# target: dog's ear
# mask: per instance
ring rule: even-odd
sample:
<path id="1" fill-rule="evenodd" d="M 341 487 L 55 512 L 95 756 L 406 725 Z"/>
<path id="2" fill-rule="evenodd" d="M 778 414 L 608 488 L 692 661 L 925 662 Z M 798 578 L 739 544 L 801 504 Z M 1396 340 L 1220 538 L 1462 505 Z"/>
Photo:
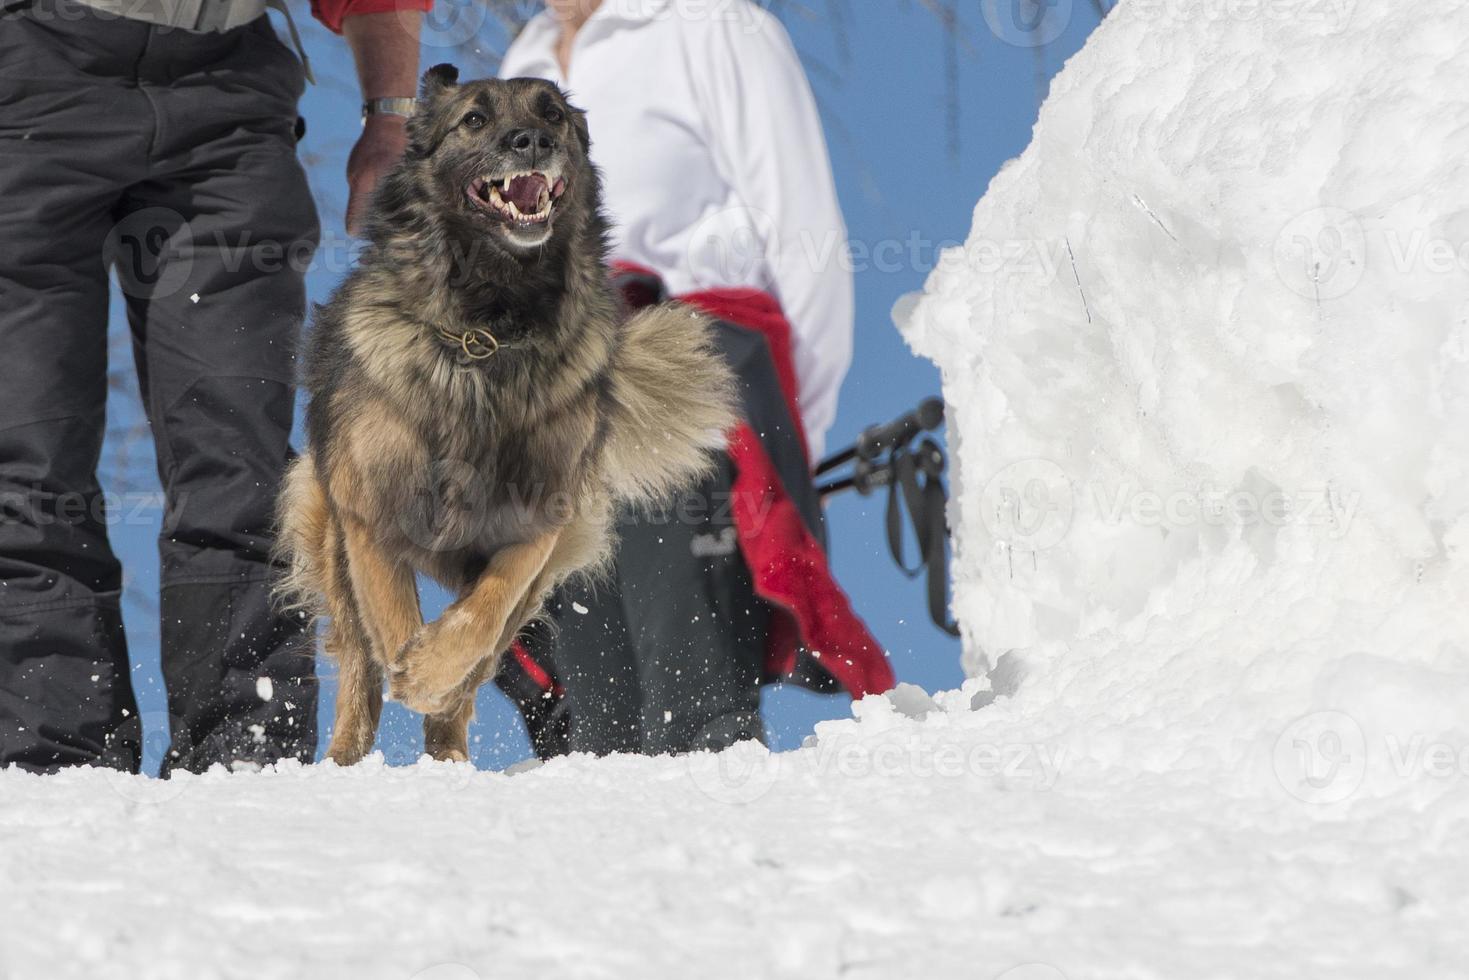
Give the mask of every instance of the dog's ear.
<path id="1" fill-rule="evenodd" d="M 572 124 L 583 153 L 584 158 L 589 159 L 591 144 L 587 115 L 585 111 L 568 104 Z"/>
<path id="2" fill-rule="evenodd" d="M 438 98 L 458 86 L 458 70 L 454 65 L 446 63 L 433 66 L 422 75 L 417 109 L 408 121 L 409 145 L 404 155 L 410 159 L 421 159 L 431 155 L 443 136 L 443 122 L 434 105 Z"/>
<path id="3" fill-rule="evenodd" d="M 420 85 L 420 98 L 424 100 L 431 100 L 449 89 L 457 86 L 459 74 L 458 70 L 454 65 L 445 63 L 431 67 L 423 74 Z"/>

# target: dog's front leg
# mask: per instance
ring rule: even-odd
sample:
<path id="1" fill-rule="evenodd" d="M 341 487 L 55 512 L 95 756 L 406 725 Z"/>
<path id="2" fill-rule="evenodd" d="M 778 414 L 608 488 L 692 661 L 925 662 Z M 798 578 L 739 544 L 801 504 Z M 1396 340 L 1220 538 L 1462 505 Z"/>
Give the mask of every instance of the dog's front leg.
<path id="1" fill-rule="evenodd" d="M 554 531 L 532 540 L 500 549 L 492 558 L 483 574 L 459 600 L 452 604 L 438 621 L 422 629 L 400 652 L 390 669 L 391 696 L 411 709 L 427 714 L 437 714 L 449 707 L 459 689 L 480 663 L 503 652 L 496 648 L 513 614 L 520 608 L 530 587 L 538 581 L 560 533 Z"/>
<path id="2" fill-rule="evenodd" d="M 364 524 L 349 518 L 343 522 L 349 576 L 359 616 L 371 642 L 374 656 L 385 668 L 391 666 L 394 656 L 424 627 L 413 569 L 388 553 L 372 530 Z"/>

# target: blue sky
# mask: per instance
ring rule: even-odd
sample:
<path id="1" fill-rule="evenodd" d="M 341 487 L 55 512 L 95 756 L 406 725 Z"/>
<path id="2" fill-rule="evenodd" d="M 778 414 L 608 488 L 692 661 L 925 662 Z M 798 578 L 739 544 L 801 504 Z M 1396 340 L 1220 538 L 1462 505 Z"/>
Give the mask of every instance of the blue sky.
<path id="1" fill-rule="evenodd" d="M 965 239 L 975 203 L 1001 165 L 1025 148 L 1034 122 L 1038 91 L 1097 24 L 1091 5 L 1078 0 L 1050 0 L 1042 31 L 1056 38 L 1041 50 L 1021 44 L 1013 7 L 1028 0 L 976 0 L 959 4 L 962 42 L 957 61 L 957 147 L 951 147 L 942 28 L 920 0 L 872 0 L 846 6 L 845 29 L 835 30 L 819 4 L 786 4 L 813 13 L 785 18 L 818 95 L 857 265 L 857 349 L 829 446 L 844 446 L 869 424 L 890 419 L 940 389 L 937 368 L 909 353 L 891 322 L 890 309 L 901 296 L 921 288 L 941 245 Z M 884 500 L 843 496 L 828 508 L 834 568 L 857 608 L 890 652 L 899 679 L 933 690 L 955 687 L 962 681 L 959 645 L 928 622 L 922 583 L 904 579 L 888 558 L 882 524 Z M 311 22 L 301 3 L 297 15 L 319 81 L 301 104 L 308 127 L 301 151 L 313 181 L 328 244 L 309 283 L 313 300 L 321 300 L 341 276 L 345 242 L 341 223 L 345 161 L 358 127 L 358 97 L 346 44 Z M 156 621 L 158 507 L 136 510 L 153 521 L 130 521 L 113 528 L 114 543 L 127 569 L 125 610 L 140 706 L 147 730 L 145 768 L 154 771 L 166 743 Z M 471 8 L 441 1 L 422 62 L 458 60 L 467 74 L 490 72 L 506 40 L 495 24 Z M 819 720 L 849 715 L 849 700 L 778 688 L 766 692 L 766 718 L 776 747 L 796 746 Z M 475 764 L 498 769 L 530 754 L 517 716 L 495 689 L 483 691 L 473 735 Z M 109 488 L 145 496 L 158 490 L 147 440 L 109 437 L 106 472 Z M 390 762 L 410 762 L 422 747 L 416 718 L 389 704 L 380 743 Z M 140 417 L 135 394 L 123 391 L 113 393 L 113 433 Z M 124 354 L 122 310 L 113 302 L 114 354 Z M 331 667 L 323 664 L 323 726 L 330 722 Z M 443 43 L 465 41 L 482 58 Z M 430 594 L 426 613 L 433 614 L 443 597 Z"/>

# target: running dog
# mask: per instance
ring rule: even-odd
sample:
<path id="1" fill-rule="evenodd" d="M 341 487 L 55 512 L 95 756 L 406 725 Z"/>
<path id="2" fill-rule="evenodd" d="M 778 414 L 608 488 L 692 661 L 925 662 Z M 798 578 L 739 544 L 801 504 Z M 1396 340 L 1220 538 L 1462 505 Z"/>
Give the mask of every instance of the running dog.
<path id="1" fill-rule="evenodd" d="M 308 448 L 289 471 L 279 503 L 277 548 L 286 573 L 279 591 L 287 605 L 330 620 L 324 646 L 341 668 L 330 757 L 341 766 L 356 763 L 373 747 L 386 682 L 392 699 L 424 714 L 425 750 L 436 759 L 466 761 L 475 693 L 553 588 L 572 574 L 596 570 L 609 553 L 614 511 L 669 497 L 704 474 L 734 417 L 733 378 L 713 348 L 708 321 L 685 307 L 664 304 L 626 320 L 608 283 L 598 175 L 590 163 L 588 122 L 553 84 L 535 79 L 459 83 L 454 67 L 441 64 L 425 73 L 404 159 L 382 182 L 368 220 L 368 250 L 315 320 L 306 351 Z M 439 581 L 458 597 L 439 620 L 424 625 L 416 588 L 416 572 Z"/>

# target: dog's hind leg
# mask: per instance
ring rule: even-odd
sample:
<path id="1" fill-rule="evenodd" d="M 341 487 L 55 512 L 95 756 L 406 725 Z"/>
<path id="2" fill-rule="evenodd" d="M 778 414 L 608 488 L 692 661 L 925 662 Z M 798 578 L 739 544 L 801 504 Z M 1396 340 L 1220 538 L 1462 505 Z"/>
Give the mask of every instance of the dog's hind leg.
<path id="1" fill-rule="evenodd" d="M 361 641 L 355 647 L 362 653 L 351 668 L 343 661 L 343 689 L 339 694 L 339 715 L 346 706 L 346 721 L 351 725 L 343 731 L 344 759 L 370 750 L 381 710 L 383 672 L 401 649 L 423 628 L 414 570 L 388 554 L 373 531 L 363 523 L 347 516 L 341 524 L 345 571 L 356 621 L 361 624 Z"/>
<path id="2" fill-rule="evenodd" d="M 437 761 L 469 762 L 468 729 L 474 713 L 474 698 L 465 698 L 460 704 L 442 713 L 424 716 L 424 752 Z"/>
<path id="3" fill-rule="evenodd" d="M 474 714 L 475 700 L 478 689 L 488 679 L 498 661 L 498 657 L 485 659 L 469 676 L 461 689 L 459 703 L 440 713 L 425 716 L 423 725 L 425 752 L 437 761 L 469 762 L 468 730 Z"/>
<path id="4" fill-rule="evenodd" d="M 341 766 L 353 765 L 370 752 L 375 739 L 382 708 L 383 667 L 373 656 L 371 645 L 357 608 L 348 571 L 345 544 L 339 526 L 333 521 L 329 527 L 323 557 L 326 600 L 331 621 L 325 643 L 326 653 L 337 662 L 339 671 L 334 722 L 327 756 Z"/>
<path id="5" fill-rule="evenodd" d="M 456 694 L 483 660 L 493 661 L 501 651 L 498 645 L 507 628 L 517 629 L 523 624 L 510 622 L 541 575 L 558 540 L 559 532 L 550 532 L 532 540 L 500 549 L 491 559 L 484 573 L 439 619 L 419 632 L 390 667 L 390 685 L 393 699 L 425 714 L 437 714 L 449 708 Z"/>
<path id="6" fill-rule="evenodd" d="M 336 708 L 331 741 L 326 755 L 340 766 L 354 765 L 370 751 L 374 743 L 380 718 L 382 701 L 383 669 L 372 656 L 366 644 L 355 639 L 339 639 L 334 642 L 329 636 L 328 649 L 336 645 L 336 656 L 339 666 Z M 335 623 L 331 629 L 334 634 L 343 632 Z"/>

